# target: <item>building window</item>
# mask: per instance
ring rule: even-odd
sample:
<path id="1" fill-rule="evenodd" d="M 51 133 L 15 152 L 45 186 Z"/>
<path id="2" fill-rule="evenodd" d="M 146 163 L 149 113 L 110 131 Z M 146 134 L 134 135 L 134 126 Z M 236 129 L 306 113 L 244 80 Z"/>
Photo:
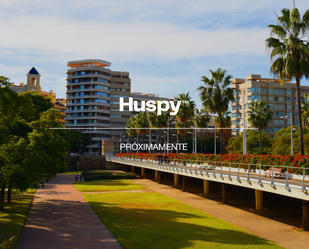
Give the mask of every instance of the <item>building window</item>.
<path id="1" fill-rule="evenodd" d="M 295 125 L 299 126 L 297 125 L 299 125 L 299 121 L 297 119 L 295 122 Z"/>
<path id="2" fill-rule="evenodd" d="M 263 93 L 267 93 L 267 89 L 265 88 L 263 88 Z"/>
<path id="3" fill-rule="evenodd" d="M 269 93 L 273 93 L 273 89 L 269 88 L 268 91 Z"/>
<path id="4" fill-rule="evenodd" d="M 269 109 L 273 109 L 273 104 L 269 104 Z"/>
<path id="5" fill-rule="evenodd" d="M 260 88 L 252 88 L 252 92 L 260 93 Z"/>
<path id="6" fill-rule="evenodd" d="M 269 132 L 273 132 L 273 127 L 269 127 Z"/>
<path id="7" fill-rule="evenodd" d="M 284 105 L 279 105 L 279 109 L 284 109 Z"/>
<path id="8" fill-rule="evenodd" d="M 252 100 L 260 100 L 261 98 L 261 96 L 259 95 L 252 95 L 251 98 L 252 96 Z"/>
<path id="9" fill-rule="evenodd" d="M 279 112 L 275 112 L 274 115 L 275 113 L 275 117 L 279 117 Z M 275 123 L 276 123 L 276 122 L 275 121 Z"/>
<path id="10" fill-rule="evenodd" d="M 292 105 L 287 105 L 287 109 L 292 109 L 291 106 Z"/>
<path id="11" fill-rule="evenodd" d="M 274 97 L 275 102 L 276 101 L 279 101 L 279 98 L 278 97 Z M 276 89 L 275 88 L 275 90 L 276 90 Z"/>
<path id="12" fill-rule="evenodd" d="M 287 102 L 291 102 L 291 97 L 287 97 Z"/>
<path id="13" fill-rule="evenodd" d="M 286 90 L 286 94 L 291 94 L 291 90 Z"/>
<path id="14" fill-rule="evenodd" d="M 273 96 L 268 96 L 268 100 L 271 101 L 273 101 Z"/>
<path id="15" fill-rule="evenodd" d="M 278 125 L 279 124 L 279 120 L 275 120 L 275 124 Z"/>
<path id="16" fill-rule="evenodd" d="M 275 127 L 275 132 L 277 132 L 281 129 L 279 127 Z"/>
<path id="17" fill-rule="evenodd" d="M 279 124 L 284 125 L 284 120 L 279 120 Z"/>
<path id="18" fill-rule="evenodd" d="M 277 94 L 281 93 L 278 91 L 281 89 L 274 89 L 274 93 Z"/>
<path id="19" fill-rule="evenodd" d="M 283 102 L 284 100 L 284 98 L 283 97 L 279 97 L 279 101 Z"/>
<path id="20" fill-rule="evenodd" d="M 265 132 L 267 132 L 267 128 L 266 128 L 262 130 L 264 131 L 263 132 L 267 133 Z"/>
<path id="21" fill-rule="evenodd" d="M 252 88 L 247 88 L 247 92 L 249 93 L 252 92 Z"/>

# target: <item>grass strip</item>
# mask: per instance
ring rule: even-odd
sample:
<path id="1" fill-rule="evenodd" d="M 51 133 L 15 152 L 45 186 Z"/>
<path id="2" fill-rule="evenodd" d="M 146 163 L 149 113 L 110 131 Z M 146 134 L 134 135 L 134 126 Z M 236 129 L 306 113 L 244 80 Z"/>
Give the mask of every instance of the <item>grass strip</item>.
<path id="1" fill-rule="evenodd" d="M 283 248 L 273 243 L 261 238 L 243 229 L 225 221 L 217 218 L 183 203 L 166 196 L 153 192 L 151 193 L 114 193 L 98 194 L 94 195 L 88 194 L 83 195 L 96 212 L 122 245 L 125 249 L 154 248 L 212 248 Z"/>
<path id="2" fill-rule="evenodd" d="M 127 180 L 123 179 L 120 179 L 116 180 L 105 180 L 86 182 L 77 182 L 73 183 L 77 190 L 81 192 L 94 192 L 113 191 L 122 191 L 133 190 L 146 189 L 145 187 L 135 184 Z"/>
<path id="3" fill-rule="evenodd" d="M 30 193 L 34 193 L 35 190 L 29 190 L 23 193 L 28 193 L 27 195 L 20 195 L 16 196 L 12 195 L 12 203 L 5 203 L 5 210 L 0 212 L 0 243 L 5 239 L 9 239 L 14 236 L 17 236 L 13 239 L 13 243 L 9 245 L 11 249 L 16 248 L 24 225 L 29 211 L 34 194 L 29 196 L 29 192 Z M 12 191 L 12 193 L 18 194 L 20 191 Z"/>

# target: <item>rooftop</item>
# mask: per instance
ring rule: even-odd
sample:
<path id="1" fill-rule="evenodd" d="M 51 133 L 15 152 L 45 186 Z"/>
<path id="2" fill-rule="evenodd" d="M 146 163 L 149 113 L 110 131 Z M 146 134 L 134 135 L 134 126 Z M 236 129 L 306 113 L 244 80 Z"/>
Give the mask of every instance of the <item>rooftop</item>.
<path id="1" fill-rule="evenodd" d="M 111 66 L 111 63 L 100 59 L 84 59 L 86 60 L 82 60 L 68 61 L 67 66 L 73 68 L 80 68 L 92 66 L 101 67 Z"/>

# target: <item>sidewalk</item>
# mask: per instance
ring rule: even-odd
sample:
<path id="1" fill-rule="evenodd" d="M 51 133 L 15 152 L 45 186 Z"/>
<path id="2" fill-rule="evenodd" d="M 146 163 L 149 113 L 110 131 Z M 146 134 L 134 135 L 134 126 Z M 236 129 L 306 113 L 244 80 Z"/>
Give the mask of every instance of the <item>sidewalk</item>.
<path id="1" fill-rule="evenodd" d="M 58 175 L 47 184 L 45 188 L 37 190 L 24 228 L 21 235 L 17 248 L 20 249 L 52 249 L 57 248 L 61 249 L 68 248 L 80 249 L 104 248 L 117 249 L 123 248 L 116 239 L 82 196 L 72 184 L 75 176 L 69 175 Z"/>
<path id="2" fill-rule="evenodd" d="M 309 232 L 297 232 L 292 226 L 270 219 L 227 205 L 222 205 L 217 202 L 192 193 L 184 192 L 178 189 L 146 179 L 131 180 L 131 181 L 147 188 L 152 191 L 165 195 L 210 214 L 218 218 L 222 219 L 245 229 L 260 237 L 264 238 L 284 247 L 285 248 L 308 248 L 309 236 Z"/>

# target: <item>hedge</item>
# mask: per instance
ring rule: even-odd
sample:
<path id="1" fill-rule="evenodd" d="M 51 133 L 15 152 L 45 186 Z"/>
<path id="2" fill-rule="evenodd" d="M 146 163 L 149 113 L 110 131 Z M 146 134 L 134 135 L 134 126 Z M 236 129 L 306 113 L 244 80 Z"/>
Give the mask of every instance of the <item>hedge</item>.
<path id="1" fill-rule="evenodd" d="M 187 163 L 195 162 L 198 164 L 209 161 L 229 163 L 232 167 L 238 167 L 238 163 L 242 163 L 241 167 L 244 168 L 248 167 L 248 164 L 255 164 L 249 167 L 254 169 L 260 166 L 258 165 L 264 166 L 263 169 L 268 169 L 269 165 L 284 166 L 290 166 L 295 168 L 289 170 L 289 172 L 298 174 L 302 174 L 303 172 L 302 168 L 309 168 L 309 156 L 296 155 L 284 156 L 262 155 L 253 155 L 231 154 L 218 155 L 214 154 L 193 154 L 185 153 L 181 154 L 173 153 L 166 154 L 160 154 L 164 157 L 165 155 L 171 160 L 179 162 L 184 161 Z M 116 157 L 134 158 L 136 159 L 157 160 L 157 154 L 141 153 L 117 153 Z M 283 172 L 287 169 L 283 168 Z M 308 174 L 308 172 L 305 173 Z"/>
<path id="2" fill-rule="evenodd" d="M 99 180 L 116 179 L 136 179 L 136 175 L 133 173 L 116 173 L 111 175 L 103 174 L 93 174 L 85 176 L 84 180 L 86 181 Z"/>

